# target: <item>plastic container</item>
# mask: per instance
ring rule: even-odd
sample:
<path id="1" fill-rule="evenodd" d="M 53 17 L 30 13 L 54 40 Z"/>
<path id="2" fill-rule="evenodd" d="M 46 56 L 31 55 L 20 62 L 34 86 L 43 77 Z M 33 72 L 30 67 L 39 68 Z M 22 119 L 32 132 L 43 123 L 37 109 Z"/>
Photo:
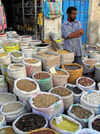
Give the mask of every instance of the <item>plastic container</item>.
<path id="1" fill-rule="evenodd" d="M 20 51 L 19 45 L 17 44 L 10 44 L 10 46 L 6 46 L 4 43 L 4 48 L 5 52 L 9 52 L 13 51 L 17 50 L 15 51 Z"/>
<path id="2" fill-rule="evenodd" d="M 82 75 L 83 67 L 80 65 L 76 63 L 66 63 L 68 64 L 64 64 L 62 65 L 62 69 L 66 70 L 69 74 L 68 83 L 75 84 L 77 79 L 80 77 L 82 77 Z M 64 67 L 64 65 L 75 65 L 79 67 L 80 67 L 80 69 L 74 70 L 69 70 Z"/>
<path id="3" fill-rule="evenodd" d="M 12 52 L 10 52 L 11 58 L 12 58 L 12 62 L 17 63 L 21 63 L 24 58 L 25 58 L 24 53 L 23 53 L 19 51 L 12 51 L 15 52 L 19 53 L 23 56 L 19 57 L 16 57 L 12 55 Z"/>
<path id="4" fill-rule="evenodd" d="M 54 116 L 60 113 L 63 113 L 64 111 L 64 105 L 62 97 L 61 97 L 58 95 L 46 92 L 43 92 L 39 93 L 35 95 L 32 96 L 29 101 L 30 105 L 32 108 L 32 112 L 38 114 L 42 115 L 43 116 L 44 116 L 49 120 Z M 53 95 L 59 98 L 59 101 L 50 106 L 46 108 L 41 108 L 35 107 L 34 103 L 33 105 L 33 100 L 31 100 L 40 94 L 48 94 Z"/>
<path id="5" fill-rule="evenodd" d="M 42 71 L 42 66 L 41 68 L 42 65 L 41 60 L 34 58 L 26 58 L 22 60 L 22 63 L 25 65 L 27 74 L 28 77 L 32 77 L 33 73 L 35 73 L 39 71 Z M 27 63 L 26 61 L 30 59 L 33 59 L 34 61 L 34 59 L 38 61 L 37 63 Z"/>
<path id="6" fill-rule="evenodd" d="M 17 79 L 17 78 L 26 77 L 27 76 L 26 73 L 26 69 L 24 64 L 20 63 L 14 63 L 16 64 L 13 63 L 11 64 L 7 67 L 7 75 L 12 78 Z M 13 65 L 18 65 L 23 66 L 18 69 L 10 69 L 11 66 L 15 66 Z"/>
<path id="7" fill-rule="evenodd" d="M 25 104 L 19 101 L 12 101 L 14 102 L 10 102 L 5 104 L 1 106 L 1 114 L 5 116 L 7 122 L 12 122 L 13 121 L 21 115 L 25 113 L 26 113 L 26 111 Z M 18 103 L 23 105 L 24 106 L 20 109 L 12 112 L 3 112 L 3 107 L 9 104 L 11 104 L 12 103 Z"/>
<path id="8" fill-rule="evenodd" d="M 88 126 L 88 122 L 93 118 L 95 114 L 94 114 L 93 110 L 90 109 L 79 104 L 74 104 L 70 105 L 70 106 L 67 112 L 68 115 L 71 116 L 71 117 L 79 122 L 80 122 L 80 123 L 82 126 L 82 128 L 86 128 Z M 78 118 L 76 115 L 71 112 L 71 110 L 74 106 L 75 107 L 78 106 L 84 108 L 86 110 L 90 111 L 92 115 L 87 119 Z"/>
<path id="9" fill-rule="evenodd" d="M 18 120 L 25 115 L 32 114 L 34 113 L 27 113 L 25 114 L 24 114 L 17 118 L 13 123 L 13 128 L 16 133 L 17 134 L 27 134 L 29 132 L 24 132 L 18 129 L 15 125 Z M 45 127 L 41 127 L 44 128 L 48 127 L 48 120 L 43 116 L 45 118 L 46 122 L 47 123 L 43 126 Z"/>
<path id="10" fill-rule="evenodd" d="M 63 98 L 64 104 L 64 109 L 67 109 L 72 103 L 73 105 L 73 93 L 70 89 L 71 93 L 71 94 L 67 96 L 60 96 Z M 49 90 L 50 94 L 52 90 L 59 87 L 63 87 L 61 86 L 56 86 L 58 87 L 54 87 Z"/>
<path id="11" fill-rule="evenodd" d="M 86 91 L 93 90 L 97 89 L 96 88 L 96 84 L 94 80 L 90 78 L 86 77 L 80 77 L 76 80 L 76 84 L 79 88 L 80 87 Z M 86 78 L 94 82 L 91 86 L 83 86 L 78 83 L 78 81 L 82 78 Z"/>
<path id="12" fill-rule="evenodd" d="M 95 73 L 93 79 L 98 82 L 100 82 L 100 63 L 96 64 L 95 65 L 95 69 L 94 67 Z"/>
<path id="13" fill-rule="evenodd" d="M 63 129 L 57 128 L 52 124 L 54 123 L 52 123 L 55 118 L 56 117 L 61 116 L 66 119 L 70 121 L 71 121 L 79 126 L 79 130 L 83 128 L 82 127 L 80 123 L 74 119 L 66 115 L 62 114 L 59 114 L 55 116 L 51 119 L 49 125 L 50 123 L 50 128 L 56 131 L 60 134 L 74 134 L 74 132 L 70 131 L 63 130 Z"/>
<path id="14" fill-rule="evenodd" d="M 30 49 L 28 47 L 24 47 L 22 48 L 22 52 L 23 52 L 26 58 L 32 58 L 33 57 L 33 53 L 34 55 L 37 51 L 37 48 L 32 46 Z"/>
<path id="15" fill-rule="evenodd" d="M 100 53 L 97 51 L 93 51 L 91 50 L 89 54 L 89 57 L 95 59 L 96 59 L 100 61 Z"/>
<path id="16" fill-rule="evenodd" d="M 14 94 L 16 94 L 17 97 L 18 95 L 18 99 L 23 102 L 26 106 L 28 112 L 30 112 L 32 108 L 31 107 L 29 104 L 29 98 L 33 95 L 38 94 L 36 93 L 40 93 L 40 89 L 38 83 L 32 79 L 27 77 L 23 77 L 16 79 L 14 82 L 14 86 L 13 90 Z M 36 85 L 36 89 L 30 92 L 22 91 L 17 88 L 17 82 L 20 80 L 25 80 L 23 79 L 29 80 L 35 83 Z"/>
<path id="17" fill-rule="evenodd" d="M 63 86 L 67 83 L 69 76 L 69 74 L 66 70 L 58 68 L 55 68 L 55 70 L 58 70 L 63 72 L 67 74 L 65 75 L 54 75 L 50 74 L 52 75 L 53 87 L 59 86 Z"/>
<path id="18" fill-rule="evenodd" d="M 38 83 L 41 90 L 41 91 L 48 92 L 53 86 L 52 78 L 51 74 L 48 73 L 44 71 L 40 71 L 38 72 L 33 74 L 32 76 L 33 80 L 34 80 Z M 41 73 L 49 74 L 50 77 L 46 79 L 35 79 L 34 75 L 35 76 L 37 74 L 38 74 Z"/>
<path id="19" fill-rule="evenodd" d="M 19 42 L 19 46 L 22 51 L 23 46 L 24 47 L 28 47 L 29 45 L 29 43 L 27 42 L 21 42 L 23 41 Z"/>

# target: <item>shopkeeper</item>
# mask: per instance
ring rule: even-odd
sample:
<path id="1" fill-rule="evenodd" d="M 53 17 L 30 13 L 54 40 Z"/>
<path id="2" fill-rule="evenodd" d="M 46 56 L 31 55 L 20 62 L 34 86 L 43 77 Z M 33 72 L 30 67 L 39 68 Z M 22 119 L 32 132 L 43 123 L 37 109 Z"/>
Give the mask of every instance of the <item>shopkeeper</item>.
<path id="1" fill-rule="evenodd" d="M 82 46 L 81 37 L 84 33 L 84 30 L 81 25 L 80 21 L 76 20 L 77 10 L 75 7 L 69 7 L 67 10 L 67 20 L 63 23 L 61 28 L 62 34 L 64 38 L 64 42 L 63 49 L 67 50 L 71 52 L 74 52 L 74 63 L 77 63 L 81 65 L 82 63 Z"/>

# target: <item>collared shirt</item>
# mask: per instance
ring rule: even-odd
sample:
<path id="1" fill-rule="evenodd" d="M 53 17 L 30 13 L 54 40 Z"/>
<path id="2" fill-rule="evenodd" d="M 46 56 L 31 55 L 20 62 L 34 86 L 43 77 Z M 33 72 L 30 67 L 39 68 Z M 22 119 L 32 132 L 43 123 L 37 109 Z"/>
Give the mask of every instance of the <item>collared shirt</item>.
<path id="1" fill-rule="evenodd" d="M 81 29 L 82 27 L 80 21 L 76 20 L 73 22 L 69 22 L 67 19 L 62 25 L 61 30 L 63 35 L 66 39 L 64 39 L 64 42 L 63 49 L 67 50 L 71 52 L 74 52 L 74 55 L 77 56 L 82 56 L 82 46 L 81 37 L 76 38 L 72 38 L 68 39 L 67 40 L 67 36 L 73 32 L 75 32 Z"/>

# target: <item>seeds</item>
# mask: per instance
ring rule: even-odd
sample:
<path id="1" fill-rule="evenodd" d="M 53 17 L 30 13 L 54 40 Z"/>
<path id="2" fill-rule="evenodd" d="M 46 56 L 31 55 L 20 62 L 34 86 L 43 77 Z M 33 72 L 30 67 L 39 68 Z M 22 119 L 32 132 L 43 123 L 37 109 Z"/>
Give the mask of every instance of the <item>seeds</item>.
<path id="1" fill-rule="evenodd" d="M 0 115 L 0 123 L 2 120 L 2 115 Z"/>
<path id="2" fill-rule="evenodd" d="M 12 69 L 18 69 L 24 67 L 21 65 L 13 65 L 8 68 Z"/>
<path id="3" fill-rule="evenodd" d="M 76 94 L 78 94 L 82 93 L 82 90 L 77 87 L 72 87 L 68 85 L 67 86 L 66 88 L 70 89 L 72 91 Z"/>
<path id="4" fill-rule="evenodd" d="M 64 65 L 65 69 L 72 70 L 76 70 L 82 68 L 76 65 Z"/>
<path id="5" fill-rule="evenodd" d="M 38 131 L 37 129 L 37 132 L 32 132 L 29 134 L 56 134 L 54 131 L 50 130 L 40 130 Z"/>
<path id="6" fill-rule="evenodd" d="M 36 89 L 36 84 L 33 82 L 29 80 L 23 79 L 25 80 L 19 80 L 17 83 L 17 87 L 18 89 L 23 91 L 30 92 Z"/>
<path id="7" fill-rule="evenodd" d="M 91 93 L 87 94 L 89 93 L 83 95 L 83 100 L 90 104 L 95 105 L 99 105 L 100 103 L 100 93 L 97 93 L 93 92 Z"/>
<path id="8" fill-rule="evenodd" d="M 50 78 L 50 75 L 47 73 L 42 72 L 40 73 L 36 73 L 34 76 L 35 79 L 45 79 Z"/>
<path id="9" fill-rule="evenodd" d="M 51 75 L 66 75 L 68 74 L 62 71 L 56 70 L 57 74 L 52 74 L 51 72 Z"/>
<path id="10" fill-rule="evenodd" d="M 83 119 L 87 119 L 93 114 L 91 112 L 79 106 L 74 106 L 73 108 L 72 106 L 71 113 L 72 113 L 78 117 L 79 118 Z"/>
<path id="11" fill-rule="evenodd" d="M 92 128 L 100 132 L 100 119 L 96 119 L 92 124 Z"/>
<path id="12" fill-rule="evenodd" d="M 4 113 L 13 112 L 18 110 L 22 108 L 23 106 L 20 102 L 16 103 L 17 102 L 11 102 L 13 103 L 9 103 L 3 106 L 2 110 Z"/>
<path id="13" fill-rule="evenodd" d="M 55 89 L 51 90 L 51 93 L 57 94 L 61 96 L 68 96 L 73 93 L 67 89 L 63 87 L 59 87 L 57 88 L 53 88 Z"/>
<path id="14" fill-rule="evenodd" d="M 16 52 L 12 52 L 11 55 L 12 55 L 17 58 L 17 57 L 21 57 L 23 55 L 20 53 Z"/>
<path id="15" fill-rule="evenodd" d="M 40 60 L 32 59 L 25 59 L 24 61 L 27 63 L 34 64 L 38 63 L 39 61 Z"/>
<path id="16" fill-rule="evenodd" d="M 85 60 L 84 63 L 87 64 L 91 65 L 97 63 L 98 61 L 91 59 L 87 59 L 89 60 Z"/>
<path id="17" fill-rule="evenodd" d="M 16 122 L 15 126 L 20 130 L 24 132 L 27 132 L 33 130 L 38 129 L 42 127 L 46 124 L 45 118 L 39 115 L 35 114 L 28 114 L 23 116 Z"/>
<path id="18" fill-rule="evenodd" d="M 80 78 L 78 81 L 79 84 L 83 86 L 90 86 L 94 84 L 95 83 L 91 80 L 87 78 Z"/>
<path id="19" fill-rule="evenodd" d="M 2 93 L 1 95 L 0 93 L 0 102 L 5 103 L 10 102 L 15 100 L 15 97 L 11 94 Z"/>
<path id="20" fill-rule="evenodd" d="M 41 108 L 45 108 L 50 106 L 56 102 L 60 100 L 56 97 L 56 96 L 48 94 L 40 94 L 34 98 L 33 99 L 33 103 L 36 107 Z"/>

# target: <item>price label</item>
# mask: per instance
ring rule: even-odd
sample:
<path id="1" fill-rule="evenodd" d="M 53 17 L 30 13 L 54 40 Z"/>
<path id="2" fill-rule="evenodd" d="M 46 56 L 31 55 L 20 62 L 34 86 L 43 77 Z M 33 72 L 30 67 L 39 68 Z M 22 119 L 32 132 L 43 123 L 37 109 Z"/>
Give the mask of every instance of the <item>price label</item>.
<path id="1" fill-rule="evenodd" d="M 57 73 L 54 67 L 50 68 L 49 70 L 51 74 L 57 74 Z"/>
<path id="2" fill-rule="evenodd" d="M 55 117 L 56 123 L 57 124 L 58 124 L 63 121 L 63 120 L 62 116 L 57 116 L 59 117 Z"/>

